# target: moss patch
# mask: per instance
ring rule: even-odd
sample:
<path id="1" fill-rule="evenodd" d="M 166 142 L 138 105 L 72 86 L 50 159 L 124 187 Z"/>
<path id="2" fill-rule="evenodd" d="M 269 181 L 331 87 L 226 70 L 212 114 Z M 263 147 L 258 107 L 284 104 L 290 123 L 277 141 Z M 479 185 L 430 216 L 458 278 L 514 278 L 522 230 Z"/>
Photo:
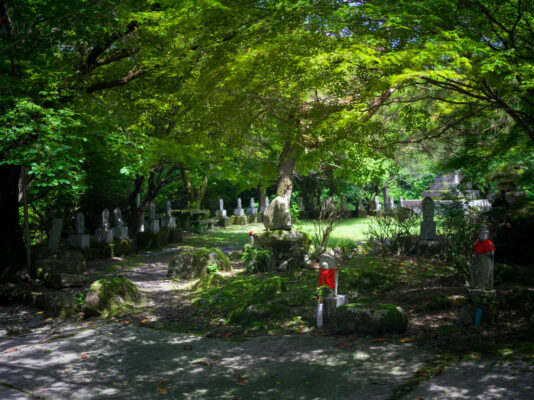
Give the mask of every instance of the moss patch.
<path id="1" fill-rule="evenodd" d="M 227 272 L 233 270 L 227 256 L 219 248 L 194 248 L 185 246 L 180 248 L 183 250 L 170 261 L 167 275 L 171 278 L 175 277 L 188 280 L 202 277 L 208 274 L 208 268 L 215 265 L 217 270 Z"/>
<path id="2" fill-rule="evenodd" d="M 108 316 L 119 315 L 131 311 L 140 299 L 140 295 L 137 286 L 123 276 L 115 276 L 117 277 L 105 278 L 93 282 L 87 292 L 85 310 L 90 315 L 95 315 Z"/>

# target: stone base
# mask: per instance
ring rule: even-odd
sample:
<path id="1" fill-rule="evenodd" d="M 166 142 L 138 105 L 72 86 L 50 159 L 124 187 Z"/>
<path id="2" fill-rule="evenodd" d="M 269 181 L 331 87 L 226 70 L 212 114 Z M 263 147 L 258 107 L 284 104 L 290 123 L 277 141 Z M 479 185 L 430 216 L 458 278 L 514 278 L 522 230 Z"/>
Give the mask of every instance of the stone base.
<path id="1" fill-rule="evenodd" d="M 160 231 L 160 227 L 159 220 L 150 220 L 148 226 L 148 232 L 156 233 Z"/>
<path id="2" fill-rule="evenodd" d="M 324 299 L 324 308 L 323 323 L 326 328 L 331 330 L 335 330 L 336 326 L 336 311 L 338 307 L 348 304 L 348 299 L 346 295 L 339 294 L 335 296 L 328 297 Z"/>
<path id="3" fill-rule="evenodd" d="M 436 235 L 436 222 L 432 221 L 425 221 L 423 220 L 420 224 L 420 236 L 422 240 L 436 240 L 437 236 Z"/>
<path id="4" fill-rule="evenodd" d="M 136 246 L 141 249 L 160 249 L 164 247 L 168 243 L 169 237 L 169 231 L 167 230 L 156 232 L 141 232 L 137 234 L 136 239 Z"/>
<path id="5" fill-rule="evenodd" d="M 247 210 L 247 214 L 249 215 L 256 214 L 258 213 L 258 209 L 256 208 L 248 208 Z"/>
<path id="6" fill-rule="evenodd" d="M 112 243 L 114 239 L 114 234 L 112 230 L 109 230 L 105 231 L 101 229 L 97 229 L 95 233 L 94 238 L 95 242 L 98 243 Z"/>
<path id="7" fill-rule="evenodd" d="M 89 248 L 90 246 L 90 235 L 88 234 L 72 234 L 74 235 L 69 235 L 68 239 L 70 247 L 82 249 Z"/>
<path id="8" fill-rule="evenodd" d="M 119 227 L 113 228 L 113 236 L 114 240 L 124 240 L 128 239 L 128 227 L 122 226 L 124 227 Z"/>
<path id="9" fill-rule="evenodd" d="M 232 218 L 228 217 L 223 217 L 219 218 L 219 226 L 224 227 L 229 227 L 232 223 Z"/>
<path id="10" fill-rule="evenodd" d="M 256 245 L 259 249 L 269 250 L 272 255 L 271 260 L 271 270 L 285 271 L 301 267 L 305 265 L 305 256 L 310 246 L 310 239 L 306 233 L 294 230 L 290 231 L 280 230 L 257 233 L 253 235 Z"/>
<path id="11" fill-rule="evenodd" d="M 232 218 L 232 224 L 237 225 L 245 225 L 248 223 L 247 216 L 245 216 L 244 214 L 240 216 L 234 215 Z"/>
<path id="12" fill-rule="evenodd" d="M 247 216 L 247 220 L 249 224 L 255 223 L 259 222 L 258 221 L 257 217 L 258 218 L 257 214 L 250 214 Z"/>
<path id="13" fill-rule="evenodd" d="M 389 304 L 372 305 L 352 303 L 341 306 L 336 309 L 335 324 L 336 331 L 347 333 L 357 332 L 377 334 L 386 333 L 401 333 L 405 331 L 408 325 L 408 320 L 404 311 L 399 307 Z"/>
<path id="14" fill-rule="evenodd" d="M 222 209 L 224 210 L 222 210 L 220 209 L 216 211 L 215 216 L 220 218 L 224 218 L 227 217 L 227 210 Z"/>
<path id="15" fill-rule="evenodd" d="M 234 216 L 244 216 L 245 214 L 245 213 L 244 209 L 234 209 Z"/>
<path id="16" fill-rule="evenodd" d="M 173 217 L 166 217 L 161 219 L 161 229 L 172 229 L 176 228 L 176 219 Z"/>

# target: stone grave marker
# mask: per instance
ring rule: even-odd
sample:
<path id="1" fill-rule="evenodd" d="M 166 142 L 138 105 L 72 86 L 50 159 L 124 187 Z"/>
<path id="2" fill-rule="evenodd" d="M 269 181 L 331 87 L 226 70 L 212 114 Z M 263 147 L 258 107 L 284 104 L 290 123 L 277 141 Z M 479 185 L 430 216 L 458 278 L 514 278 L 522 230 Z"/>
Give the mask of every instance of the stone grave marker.
<path id="1" fill-rule="evenodd" d="M 160 228 L 159 221 L 156 217 L 155 204 L 152 202 L 150 202 L 149 207 L 149 214 L 148 231 L 152 232 L 154 233 L 159 232 Z"/>
<path id="2" fill-rule="evenodd" d="M 237 203 L 237 207 L 238 208 L 234 209 L 234 215 L 237 216 L 244 216 L 245 214 L 245 212 L 243 208 L 242 210 L 242 205 L 241 198 L 238 198 Z"/>
<path id="3" fill-rule="evenodd" d="M 115 240 L 123 240 L 128 239 L 128 227 L 123 225 L 125 224 L 124 223 L 122 219 L 122 214 L 121 209 L 117 208 L 113 210 L 114 220 L 114 226 L 113 231 Z"/>
<path id="4" fill-rule="evenodd" d="M 216 216 L 220 218 L 224 218 L 227 217 L 227 210 L 224 209 L 224 202 L 222 198 L 220 199 L 219 200 L 219 208 L 216 212 Z"/>
<path id="5" fill-rule="evenodd" d="M 393 197 L 389 196 L 391 197 L 388 197 L 389 203 L 389 209 L 390 211 L 394 209 L 395 207 L 394 201 Z"/>
<path id="6" fill-rule="evenodd" d="M 430 197 L 424 197 L 422 204 L 422 208 L 423 220 L 420 224 L 420 236 L 422 240 L 436 240 L 436 222 L 434 221 L 435 205 L 434 200 Z"/>
<path id="7" fill-rule="evenodd" d="M 382 209 L 382 207 L 380 203 L 379 196 L 375 196 L 375 210 L 377 211 L 381 211 Z"/>
<path id="8" fill-rule="evenodd" d="M 319 264 L 320 268 L 320 276 L 318 285 L 326 284 L 333 290 L 332 294 L 324 298 L 324 325 L 329 329 L 335 329 L 336 308 L 347 303 L 347 296 L 345 295 L 338 294 L 338 266 L 336 260 L 329 254 L 325 253 L 320 256 Z M 331 282 L 332 278 L 332 274 L 335 282 Z"/>
<path id="9" fill-rule="evenodd" d="M 400 196 L 399 201 L 399 205 L 400 207 L 404 207 L 404 200 L 402 196 Z"/>
<path id="10" fill-rule="evenodd" d="M 58 251 L 60 240 L 63 223 L 63 220 L 59 218 L 54 218 L 52 225 L 48 246 L 48 250 L 50 253 L 54 253 Z"/>
<path id="11" fill-rule="evenodd" d="M 249 215 L 253 215 L 258 213 L 258 209 L 255 206 L 254 198 L 251 198 L 250 201 L 249 207 L 247 210 L 247 214 Z"/>
<path id="12" fill-rule="evenodd" d="M 71 247 L 78 248 L 82 249 L 90 247 L 90 234 L 84 234 L 85 224 L 85 218 L 82 212 L 77 212 L 75 220 L 75 234 L 69 235 L 69 244 Z"/>
<path id="13" fill-rule="evenodd" d="M 110 224 L 109 220 L 110 214 L 108 209 L 103 209 L 101 216 L 101 227 L 95 231 L 95 241 L 98 243 L 112 243 L 114 239 L 114 235 L 113 230 L 110 229 Z"/>
<path id="14" fill-rule="evenodd" d="M 269 198 L 266 196 L 264 200 L 264 204 L 261 208 L 260 210 L 263 214 L 269 205 Z"/>
<path id="15" fill-rule="evenodd" d="M 176 228 L 176 221 L 175 217 L 172 217 L 172 206 L 171 202 L 167 199 L 166 204 L 165 217 L 161 220 L 162 229 L 172 229 Z"/>

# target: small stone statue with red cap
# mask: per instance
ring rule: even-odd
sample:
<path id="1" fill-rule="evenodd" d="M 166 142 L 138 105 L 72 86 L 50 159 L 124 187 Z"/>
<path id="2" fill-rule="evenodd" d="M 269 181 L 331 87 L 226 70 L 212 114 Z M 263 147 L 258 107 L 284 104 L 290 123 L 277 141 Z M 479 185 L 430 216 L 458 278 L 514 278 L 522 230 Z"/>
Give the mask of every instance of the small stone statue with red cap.
<path id="1" fill-rule="evenodd" d="M 479 233 L 479 239 L 475 244 L 473 248 L 474 252 L 470 268 L 470 288 L 477 289 L 493 289 L 494 277 L 494 258 L 495 248 L 491 240 L 489 240 L 489 228 L 485 225 L 481 225 Z"/>

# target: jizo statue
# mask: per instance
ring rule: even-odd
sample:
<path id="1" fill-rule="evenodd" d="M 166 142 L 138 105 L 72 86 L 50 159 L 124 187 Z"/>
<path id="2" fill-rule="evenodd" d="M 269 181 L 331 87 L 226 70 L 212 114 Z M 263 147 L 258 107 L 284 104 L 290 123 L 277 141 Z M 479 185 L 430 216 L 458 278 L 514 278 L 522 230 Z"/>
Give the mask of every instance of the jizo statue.
<path id="1" fill-rule="evenodd" d="M 489 240 L 489 230 L 486 225 L 482 225 L 479 232 L 479 239 L 475 244 L 473 249 L 474 253 L 470 267 L 470 288 L 493 289 L 494 277 L 494 258 L 495 248 L 491 240 Z"/>
<path id="2" fill-rule="evenodd" d="M 338 273 L 337 262 L 331 255 L 327 254 L 321 254 L 319 262 L 320 270 L 320 274 L 318 283 L 318 287 L 326 285 L 332 289 L 334 289 L 334 296 L 338 296 Z"/>

